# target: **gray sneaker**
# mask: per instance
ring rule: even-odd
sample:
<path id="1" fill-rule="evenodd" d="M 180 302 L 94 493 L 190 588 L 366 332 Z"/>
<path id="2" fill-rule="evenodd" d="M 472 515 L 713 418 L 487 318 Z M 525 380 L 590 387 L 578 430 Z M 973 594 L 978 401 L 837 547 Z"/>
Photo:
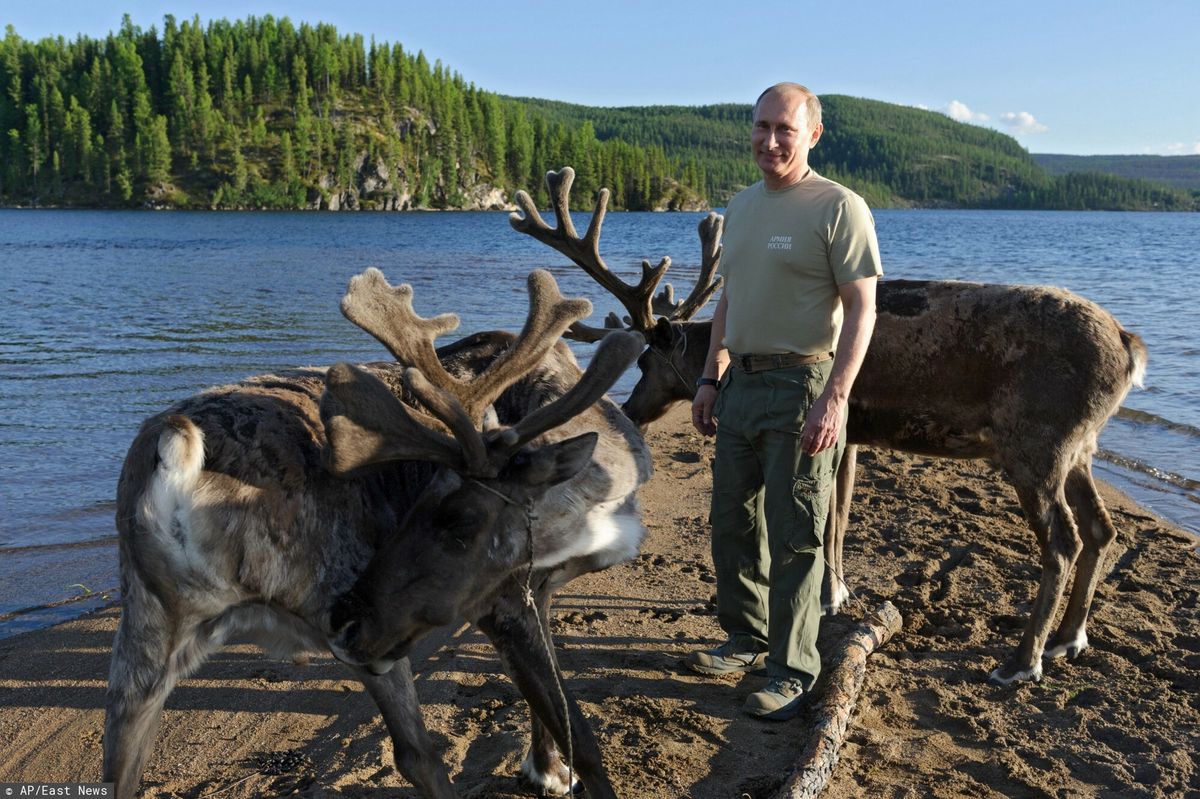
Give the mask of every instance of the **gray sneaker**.
<path id="1" fill-rule="evenodd" d="M 714 649 L 691 652 L 687 661 L 690 668 L 705 675 L 716 676 L 738 673 L 754 672 L 762 669 L 766 656 L 766 652 L 745 651 L 732 641 L 728 641 Z"/>
<path id="2" fill-rule="evenodd" d="M 748 696 L 744 708 L 748 714 L 764 719 L 781 721 L 792 718 L 799 712 L 805 696 L 802 681 L 794 678 L 772 678 L 765 688 Z"/>

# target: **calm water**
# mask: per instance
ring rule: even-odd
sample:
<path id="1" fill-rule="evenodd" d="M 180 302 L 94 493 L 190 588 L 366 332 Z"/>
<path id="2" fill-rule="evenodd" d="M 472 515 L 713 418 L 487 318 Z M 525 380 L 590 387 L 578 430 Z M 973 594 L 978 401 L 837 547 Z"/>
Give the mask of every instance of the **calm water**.
<path id="1" fill-rule="evenodd" d="M 116 480 L 124 453 L 142 419 L 189 393 L 259 372 L 295 366 L 387 358 L 375 341 L 341 317 L 336 306 L 350 276 L 373 264 L 393 281 L 413 283 L 418 313 L 458 312 L 462 332 L 520 326 L 525 312 L 524 276 L 532 267 L 551 267 L 566 295 L 588 295 L 602 313 L 616 307 L 561 257 L 510 229 L 505 213 L 407 214 L 173 213 L 0 210 L 0 576 L 0 629 L 14 630 L 83 606 L 6 618 L 15 610 L 116 586 L 112 515 Z M 1200 350 L 1194 338 L 1200 330 L 1200 215 L 949 211 L 879 211 L 877 224 L 888 276 L 1062 285 L 1099 302 L 1146 340 L 1151 356 L 1146 390 L 1133 393 L 1101 439 L 1105 454 L 1096 471 L 1172 521 L 1200 533 Z M 613 214 L 606 220 L 602 249 L 611 268 L 633 275 L 641 258 L 673 257 L 670 279 L 686 293 L 700 259 L 695 227 L 701 214 Z M 627 393 L 637 375 L 634 369 L 615 392 Z"/>

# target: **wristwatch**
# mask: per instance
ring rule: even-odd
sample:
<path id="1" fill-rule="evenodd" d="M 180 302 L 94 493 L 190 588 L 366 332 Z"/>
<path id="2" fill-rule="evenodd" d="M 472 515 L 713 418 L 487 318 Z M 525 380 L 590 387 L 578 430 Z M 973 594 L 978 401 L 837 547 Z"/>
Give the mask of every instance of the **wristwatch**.
<path id="1" fill-rule="evenodd" d="M 700 377 L 695 382 L 696 389 L 703 386 L 710 386 L 717 387 L 719 383 L 718 379 L 704 377 Z"/>

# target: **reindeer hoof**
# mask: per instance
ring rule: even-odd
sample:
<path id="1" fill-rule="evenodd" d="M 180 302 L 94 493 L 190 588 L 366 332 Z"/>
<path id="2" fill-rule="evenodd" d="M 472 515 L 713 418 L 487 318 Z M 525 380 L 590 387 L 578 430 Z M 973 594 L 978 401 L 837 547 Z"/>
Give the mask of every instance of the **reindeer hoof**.
<path id="1" fill-rule="evenodd" d="M 556 796 L 568 796 L 580 792 L 583 787 L 579 780 L 575 779 L 573 785 L 568 783 L 569 777 L 569 771 L 556 751 L 553 756 L 548 770 L 543 773 L 535 763 L 531 751 L 521 765 L 522 774 L 541 795 Z"/>
<path id="2" fill-rule="evenodd" d="M 849 599 L 849 592 L 843 585 L 831 591 L 831 596 L 827 598 L 823 598 L 822 609 L 823 615 L 829 616 L 833 616 L 838 614 L 841 608 Z"/>
<path id="3" fill-rule="evenodd" d="M 1026 669 L 1021 669 L 1010 662 L 992 671 L 989 676 L 988 681 L 994 685 L 1007 686 L 1015 682 L 1039 682 L 1042 678 L 1042 667 L 1039 661 L 1033 667 Z"/>
<path id="4" fill-rule="evenodd" d="M 1054 645 L 1046 649 L 1043 654 L 1043 659 L 1051 659 L 1060 658 L 1065 656 L 1069 659 L 1073 659 L 1079 655 L 1089 644 L 1086 632 L 1082 632 L 1072 640 Z"/>

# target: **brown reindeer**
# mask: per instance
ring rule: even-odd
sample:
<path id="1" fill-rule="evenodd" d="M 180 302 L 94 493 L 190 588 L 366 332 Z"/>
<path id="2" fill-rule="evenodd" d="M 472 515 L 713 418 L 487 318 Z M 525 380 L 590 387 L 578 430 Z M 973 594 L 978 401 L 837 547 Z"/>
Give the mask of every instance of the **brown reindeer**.
<path id="1" fill-rule="evenodd" d="M 877 290 L 877 317 L 872 342 L 849 398 L 848 448 L 838 472 L 826 529 L 823 603 L 833 613 L 848 596 L 843 580 L 842 549 L 854 479 L 857 444 L 943 457 L 988 459 L 1000 466 L 1016 493 L 1041 551 L 1042 574 L 1028 623 L 1017 649 L 989 678 L 998 684 L 1041 679 L 1043 657 L 1074 657 L 1088 645 L 1086 622 L 1103 558 L 1116 533 L 1090 472 L 1099 433 L 1133 385 L 1141 385 L 1147 359 L 1144 343 L 1096 304 L 1063 289 L 940 281 L 882 280 Z M 641 281 L 631 286 L 613 275 L 599 254 L 598 242 L 608 194 L 601 191 L 586 237 L 577 237 L 566 204 L 574 172 L 567 169 L 546 175 L 558 224 L 553 230 L 541 220 L 524 192 L 516 198 L 525 215 L 512 215 L 512 226 L 565 254 L 619 300 L 629 313 L 625 323 L 646 335 L 648 347 L 638 360 L 642 375 L 622 409 L 643 428 L 677 403 L 691 400 L 709 347 L 711 324 L 690 321 L 717 289 L 722 217 L 713 213 L 701 222 L 702 262 L 698 283 L 686 300 L 674 302 L 669 286 L 657 296 L 653 294 L 670 263 L 665 257 L 655 269 L 643 261 Z M 574 324 L 567 336 L 594 341 L 622 323 L 611 315 L 603 329 Z M 1050 629 L 1073 567 L 1074 577 L 1064 616 L 1051 638 Z"/>
<path id="2" fill-rule="evenodd" d="M 465 618 L 486 632 L 533 713 L 533 743 L 523 768 L 541 790 L 570 791 L 567 751 L 591 795 L 613 797 L 594 737 L 575 703 L 559 690 L 561 676 L 549 641 L 547 611 L 552 591 L 576 575 L 634 557 L 644 536 L 634 492 L 649 477 L 650 458 L 638 431 L 603 394 L 641 349 L 642 338 L 631 333 L 604 343 L 583 375 L 559 335 L 569 324 L 591 312 L 586 300 L 563 300 L 548 272 L 530 275 L 530 316 L 521 335 L 481 334 L 435 352 L 433 337 L 458 325 L 450 314 L 425 321 L 413 313 L 409 286 L 391 288 L 376 269 L 352 279 L 342 312 L 386 344 L 401 364 L 346 365 L 259 377 L 187 398 L 144 423 L 128 453 L 117 490 L 123 601 L 106 698 L 104 775 L 122 799 L 134 797 L 165 700 L 174 686 L 235 632 L 247 632 L 277 654 L 327 647 L 348 664 L 375 700 L 393 740 L 397 768 L 424 796 L 444 798 L 456 795 L 425 731 L 406 655 L 413 642 L 434 627 Z"/>

